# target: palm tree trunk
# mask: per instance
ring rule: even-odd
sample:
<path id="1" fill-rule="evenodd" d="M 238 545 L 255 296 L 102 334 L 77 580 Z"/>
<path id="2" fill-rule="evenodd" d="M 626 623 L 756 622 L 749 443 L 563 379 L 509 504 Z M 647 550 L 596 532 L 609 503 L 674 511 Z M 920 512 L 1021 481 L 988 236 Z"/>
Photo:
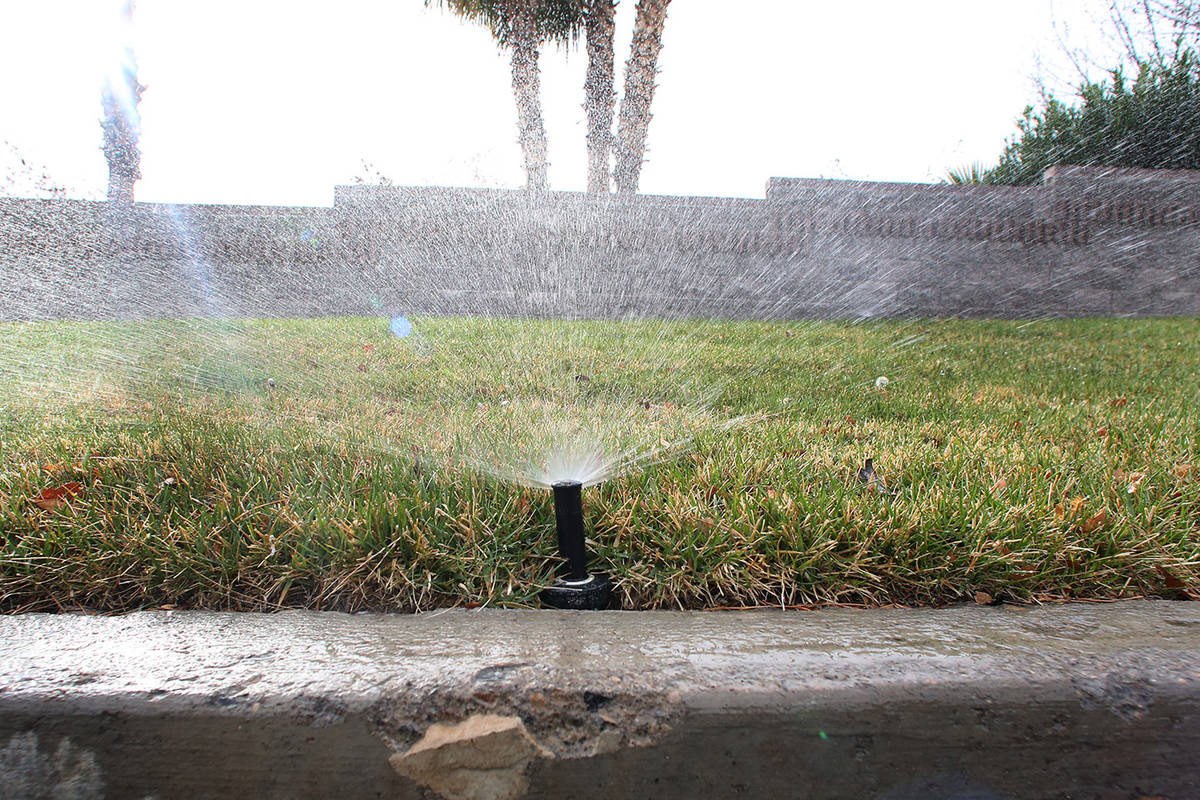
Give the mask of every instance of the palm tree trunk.
<path id="1" fill-rule="evenodd" d="M 614 16 L 616 0 L 586 0 L 585 18 L 588 65 L 585 81 L 585 107 L 588 123 L 587 143 L 588 153 L 588 178 L 587 191 L 591 193 L 609 193 L 613 136 L 612 131 L 615 101 L 614 80 Z"/>
<path id="2" fill-rule="evenodd" d="M 615 181 L 618 193 L 636 193 L 644 157 L 657 69 L 657 59 L 662 46 L 662 33 L 670 0 L 639 0 L 638 4 L 630 57 L 626 64 L 625 89 L 621 104 L 616 157 Z"/>
<path id="3" fill-rule="evenodd" d="M 540 109 L 540 79 L 538 65 L 538 40 L 536 28 L 536 16 L 540 0 L 516 0 L 514 11 L 512 52 L 511 56 L 512 84 L 518 112 L 519 136 L 527 178 L 527 190 L 544 191 L 548 188 L 547 148 L 545 127 Z"/>
<path id="4" fill-rule="evenodd" d="M 127 38 L 123 51 L 119 77 L 110 72 L 110 77 L 105 80 L 101 97 L 102 112 L 103 152 L 109 167 L 107 200 L 117 204 L 128 204 L 134 202 L 134 185 L 140 177 L 140 114 L 138 108 L 144 87 L 138 82 L 136 57 L 131 44 Z M 133 20 L 133 0 L 125 0 L 121 12 L 122 33 L 129 38 Z"/>

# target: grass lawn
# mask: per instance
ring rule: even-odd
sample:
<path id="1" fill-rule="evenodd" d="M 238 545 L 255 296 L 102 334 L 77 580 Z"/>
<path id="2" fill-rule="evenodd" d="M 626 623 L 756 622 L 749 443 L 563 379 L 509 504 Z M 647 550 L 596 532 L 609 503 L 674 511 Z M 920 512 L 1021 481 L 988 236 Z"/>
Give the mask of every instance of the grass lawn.
<path id="1" fill-rule="evenodd" d="M 195 323 L 0 323 L 0 610 L 179 608 L 268 609 L 283 607 L 410 610 L 460 604 L 531 606 L 555 569 L 553 511 L 547 490 L 502 479 L 558 442 L 588 442 L 626 470 L 583 493 L 595 567 L 613 574 L 623 608 L 840 604 L 905 604 L 1200 595 L 1200 319 L 997 322 L 966 321 L 628 324 L 446 319 L 418 320 L 418 335 L 397 339 L 379 319 L 328 319 Z M 865 457 L 873 457 L 879 481 L 865 485 L 857 476 Z"/>

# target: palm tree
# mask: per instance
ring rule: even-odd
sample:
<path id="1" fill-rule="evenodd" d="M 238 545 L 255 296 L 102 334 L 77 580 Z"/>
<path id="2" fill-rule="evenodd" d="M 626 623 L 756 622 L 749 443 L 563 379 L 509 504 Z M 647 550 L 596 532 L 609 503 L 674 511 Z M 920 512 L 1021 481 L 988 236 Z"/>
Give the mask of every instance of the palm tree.
<path id="1" fill-rule="evenodd" d="M 123 45 L 120 63 L 107 76 L 103 87 L 101 100 L 102 108 L 103 151 L 108 165 L 109 173 L 107 198 L 110 202 L 125 204 L 134 202 L 134 183 L 141 177 L 139 137 L 140 131 L 140 115 L 137 108 L 145 87 L 138 82 L 135 55 L 128 39 L 132 25 L 133 1 L 126 0 L 122 8 L 122 28 L 127 38 Z"/>
<path id="2" fill-rule="evenodd" d="M 633 193 L 637 191 L 642 165 L 644 161 L 647 135 L 651 114 L 650 110 L 654 92 L 658 56 L 662 46 L 662 34 L 670 0 L 639 0 L 636 11 L 636 17 L 630 57 L 626 64 L 625 89 L 621 104 L 616 153 L 615 182 L 618 193 Z"/>
<path id="3" fill-rule="evenodd" d="M 617 0 L 580 0 L 586 34 L 588 65 L 585 81 L 585 108 L 587 115 L 588 182 L 587 189 L 589 193 L 608 193 L 610 189 L 611 158 L 613 149 L 613 136 L 612 131 L 615 101 L 614 78 L 614 14 Z"/>
<path id="4" fill-rule="evenodd" d="M 539 47 L 545 41 L 569 42 L 576 36 L 581 22 L 580 0 L 438 0 L 459 15 L 486 25 L 501 46 L 511 50 L 512 85 L 518 113 L 519 138 L 526 172 L 527 190 L 542 191 L 549 189 L 546 136 L 540 101 Z"/>
<path id="5" fill-rule="evenodd" d="M 608 193 L 610 182 L 610 164 L 615 149 L 616 165 L 613 173 L 618 193 L 636 193 L 643 163 L 663 29 L 670 0 L 638 0 L 630 58 L 626 64 L 626 77 L 617 138 L 612 132 L 615 102 L 613 41 L 616 0 L 437 0 L 459 15 L 486 25 L 501 46 L 511 50 L 512 84 L 518 111 L 519 132 L 529 190 L 548 190 L 546 133 L 540 106 L 539 46 L 548 40 L 568 45 L 578 37 L 581 27 L 585 30 L 589 61 L 585 81 L 585 104 L 588 126 L 588 192 Z"/>
<path id="6" fill-rule="evenodd" d="M 981 162 L 974 162 L 959 167 L 948 169 L 943 182 L 959 185 L 981 185 L 989 182 L 989 169 Z"/>

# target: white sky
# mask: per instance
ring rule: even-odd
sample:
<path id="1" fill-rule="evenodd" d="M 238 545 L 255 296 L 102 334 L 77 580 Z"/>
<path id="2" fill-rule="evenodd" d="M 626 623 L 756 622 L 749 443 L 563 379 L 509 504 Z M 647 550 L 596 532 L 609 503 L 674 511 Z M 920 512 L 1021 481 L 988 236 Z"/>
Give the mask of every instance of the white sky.
<path id="1" fill-rule="evenodd" d="M 141 103 L 143 162 L 136 198 L 146 201 L 329 205 L 334 184 L 352 182 L 365 158 L 396 183 L 520 187 L 523 183 L 507 56 L 499 52 L 487 31 L 415 0 L 138 0 L 135 16 L 139 77 L 148 88 Z M 1054 56 L 1052 17 L 1072 22 L 1063 0 L 964 0 L 813 2 L 793 0 L 673 0 L 668 15 L 642 192 L 760 197 L 770 176 L 936 181 L 950 168 L 974 161 L 995 162 L 1024 105 L 1036 99 L 1037 54 Z M 115 51 L 119 1 L 112 0 L 0 0 L 0 28 L 6 32 L 0 60 L 0 136 L 77 192 L 102 197 L 106 179 L 99 124 L 99 86 Z M 553 189 L 582 190 L 586 179 L 583 98 L 584 51 L 542 51 L 543 105 L 547 121 Z M 617 24 L 618 87 L 621 83 L 636 0 L 620 0 Z M 1102 13 L 1106 0 L 1073 0 Z"/>

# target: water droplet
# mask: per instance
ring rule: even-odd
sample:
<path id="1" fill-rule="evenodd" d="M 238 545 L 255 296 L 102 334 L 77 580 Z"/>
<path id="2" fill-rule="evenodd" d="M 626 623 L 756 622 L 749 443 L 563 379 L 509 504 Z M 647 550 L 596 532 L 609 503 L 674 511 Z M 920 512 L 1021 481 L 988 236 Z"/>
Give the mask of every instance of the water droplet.
<path id="1" fill-rule="evenodd" d="M 412 322 L 402 315 L 398 315 L 392 318 L 390 325 L 390 329 L 393 334 L 399 337 L 407 337 L 412 333 L 413 329 Z"/>

